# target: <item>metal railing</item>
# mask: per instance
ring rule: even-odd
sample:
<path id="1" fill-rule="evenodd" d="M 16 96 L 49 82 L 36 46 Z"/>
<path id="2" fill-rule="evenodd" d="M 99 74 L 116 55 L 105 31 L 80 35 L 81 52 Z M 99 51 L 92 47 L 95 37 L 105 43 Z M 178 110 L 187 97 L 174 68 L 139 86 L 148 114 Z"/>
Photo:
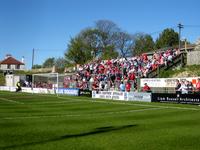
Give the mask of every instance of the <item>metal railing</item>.
<path id="1" fill-rule="evenodd" d="M 186 60 L 186 54 L 187 53 L 183 52 L 181 54 L 177 56 L 172 59 L 172 62 L 168 61 L 166 66 L 165 64 L 158 66 L 158 68 L 147 73 L 147 78 L 152 78 L 159 77 L 159 75 L 161 71 L 165 71 L 173 67 L 180 65 L 184 66 L 186 61 L 185 58 Z"/>

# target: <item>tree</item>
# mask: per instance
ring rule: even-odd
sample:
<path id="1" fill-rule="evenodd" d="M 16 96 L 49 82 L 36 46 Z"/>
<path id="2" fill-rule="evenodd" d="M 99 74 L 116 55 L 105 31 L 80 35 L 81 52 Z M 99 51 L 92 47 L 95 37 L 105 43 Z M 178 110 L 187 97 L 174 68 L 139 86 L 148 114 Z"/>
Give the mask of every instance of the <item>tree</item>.
<path id="1" fill-rule="evenodd" d="M 160 34 L 158 39 L 156 41 L 156 48 L 172 47 L 177 46 L 179 42 L 179 37 L 178 33 L 173 30 L 173 29 L 168 28 L 166 29 Z"/>
<path id="2" fill-rule="evenodd" d="M 110 34 L 120 31 L 120 28 L 113 22 L 109 20 L 98 20 L 97 22 L 96 20 L 95 26 L 97 29 L 108 34 Z"/>
<path id="3" fill-rule="evenodd" d="M 93 54 L 94 58 L 95 57 L 99 54 L 102 53 L 103 49 L 103 46 L 104 48 L 102 41 L 104 35 L 105 37 L 104 33 L 103 33 L 97 29 L 88 28 L 84 30 L 79 34 L 79 38 L 83 41 L 85 46 L 87 46 L 87 47 L 91 54 L 92 52 Z"/>
<path id="4" fill-rule="evenodd" d="M 95 25 L 95 28 L 101 32 L 102 34 L 103 35 L 101 41 L 102 39 L 102 43 L 104 47 L 104 48 L 108 46 L 113 46 L 115 42 L 116 39 L 115 36 L 117 32 L 120 32 L 120 28 L 113 22 L 109 20 L 98 20 Z"/>
<path id="5" fill-rule="evenodd" d="M 131 52 L 134 46 L 134 42 L 135 44 L 133 37 L 129 34 L 125 32 L 117 32 L 115 37 L 116 37 L 115 45 L 117 49 L 120 53 L 122 57 L 126 57 L 131 55 Z"/>
<path id="6" fill-rule="evenodd" d="M 82 31 L 78 36 L 84 43 L 85 44 L 92 55 L 94 57 L 98 56 L 101 57 L 105 57 L 105 54 L 109 54 L 108 53 L 116 55 L 117 54 L 118 56 L 118 53 L 113 51 L 117 50 L 116 49 L 115 45 L 117 38 L 116 40 L 116 36 L 115 36 L 118 30 L 117 26 L 113 23 L 108 21 L 102 20 L 97 22 L 95 28 L 88 28 Z M 111 50 L 111 52 L 108 52 L 108 50 Z M 114 48 L 111 48 L 112 47 Z"/>
<path id="7" fill-rule="evenodd" d="M 49 58 L 47 58 L 43 64 L 43 66 L 42 64 L 43 68 L 48 68 L 53 67 L 53 66 L 55 63 L 55 58 L 53 57 Z"/>
<path id="8" fill-rule="evenodd" d="M 56 68 L 62 68 L 62 70 L 65 66 L 67 62 L 66 61 L 63 57 L 60 57 L 55 60 L 55 64 Z"/>
<path id="9" fill-rule="evenodd" d="M 88 45 L 86 45 L 80 37 L 75 37 L 77 38 L 72 38 L 69 45 L 68 44 L 68 48 L 66 52 L 65 53 L 65 57 L 69 63 L 69 61 L 72 63 L 79 64 L 83 64 L 85 63 L 92 58 L 91 53 L 88 49 Z"/>
<path id="10" fill-rule="evenodd" d="M 113 58 L 117 58 L 118 57 L 118 53 L 119 52 L 115 51 L 114 46 L 108 46 L 108 48 L 107 46 L 102 54 L 102 59 L 105 60 L 112 59 Z"/>
<path id="11" fill-rule="evenodd" d="M 42 65 L 37 64 L 33 65 L 33 68 L 31 69 L 38 69 L 42 68 Z"/>
<path id="12" fill-rule="evenodd" d="M 133 48 L 133 55 L 137 55 L 147 52 L 152 51 L 154 48 L 154 43 L 153 39 L 150 35 L 142 33 L 138 33 L 134 35 L 134 43 L 135 41 Z"/>
<path id="13" fill-rule="evenodd" d="M 122 57 L 126 57 L 131 55 L 131 51 L 133 47 L 134 43 L 134 41 L 131 35 L 125 32 L 121 31 L 121 30 L 114 22 L 107 20 L 100 20 L 96 22 L 96 26 L 95 26 L 102 34 L 102 39 L 101 37 L 103 47 L 101 48 L 105 51 L 107 51 L 106 48 L 111 47 L 113 47 L 113 49 L 111 49 L 109 48 L 108 50 L 118 51 Z"/>
<path id="14" fill-rule="evenodd" d="M 71 40 L 66 52 L 65 53 L 65 57 L 68 62 L 79 64 L 82 64 L 90 60 L 94 57 L 100 57 L 104 59 L 107 58 L 113 57 L 117 57 L 118 56 L 118 52 L 117 51 L 121 52 L 123 57 L 127 56 L 130 52 L 131 46 L 132 48 L 133 41 L 131 38 L 131 36 L 124 32 L 121 32 L 119 27 L 114 23 L 112 21 L 106 20 L 100 20 L 96 22 L 94 27 L 83 29 L 78 35 L 78 36 L 72 39 Z"/>

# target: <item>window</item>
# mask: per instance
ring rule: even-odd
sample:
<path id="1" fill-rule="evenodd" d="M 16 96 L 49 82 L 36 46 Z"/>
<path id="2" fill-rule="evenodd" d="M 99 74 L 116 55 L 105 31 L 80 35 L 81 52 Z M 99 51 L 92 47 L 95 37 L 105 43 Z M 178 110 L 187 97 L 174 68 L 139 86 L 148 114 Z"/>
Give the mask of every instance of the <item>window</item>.
<path id="1" fill-rule="evenodd" d="M 16 69 L 20 69 L 20 65 L 18 65 L 20 64 L 16 65 Z"/>
<path id="2" fill-rule="evenodd" d="M 7 66 L 7 69 L 10 69 L 11 67 L 11 65 L 9 63 Z"/>

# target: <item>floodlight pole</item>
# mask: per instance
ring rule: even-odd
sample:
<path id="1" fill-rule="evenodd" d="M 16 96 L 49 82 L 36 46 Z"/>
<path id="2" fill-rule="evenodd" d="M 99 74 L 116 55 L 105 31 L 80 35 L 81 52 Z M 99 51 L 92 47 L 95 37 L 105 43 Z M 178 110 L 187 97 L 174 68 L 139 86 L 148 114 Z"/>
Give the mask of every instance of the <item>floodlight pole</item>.
<path id="1" fill-rule="evenodd" d="M 34 89 L 34 73 L 32 76 L 32 82 L 31 84 L 32 94 L 34 93 L 33 87 Z"/>
<path id="2" fill-rule="evenodd" d="M 59 84 L 58 86 L 59 82 L 59 74 L 57 72 L 57 87 L 56 91 L 55 91 L 57 96 L 58 96 L 58 92 Z"/>
<path id="3" fill-rule="evenodd" d="M 181 51 L 181 30 L 184 26 L 180 23 L 178 24 L 179 32 L 179 51 Z M 183 58 L 184 60 L 183 55 L 183 53 L 181 56 L 181 66 L 183 66 L 183 60 L 184 62 Z"/>
<path id="4" fill-rule="evenodd" d="M 179 51 L 181 48 L 181 30 L 184 26 L 180 23 L 178 24 L 179 32 Z"/>
<path id="5" fill-rule="evenodd" d="M 33 47 L 32 54 L 32 68 L 33 70 L 34 60 L 34 55 L 35 51 Z"/>

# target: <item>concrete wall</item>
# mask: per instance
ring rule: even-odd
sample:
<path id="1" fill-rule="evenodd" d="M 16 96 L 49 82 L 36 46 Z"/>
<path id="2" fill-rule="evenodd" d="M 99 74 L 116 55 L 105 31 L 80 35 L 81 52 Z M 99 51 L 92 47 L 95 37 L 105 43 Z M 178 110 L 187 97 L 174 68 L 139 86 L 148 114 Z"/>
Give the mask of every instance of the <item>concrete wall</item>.
<path id="1" fill-rule="evenodd" d="M 13 87 L 15 87 L 18 81 L 19 83 L 20 79 L 20 76 L 8 75 L 7 74 L 5 78 L 6 80 L 6 86 Z"/>
<path id="2" fill-rule="evenodd" d="M 187 65 L 189 65 L 200 64 L 200 51 L 191 51 L 187 53 Z"/>

